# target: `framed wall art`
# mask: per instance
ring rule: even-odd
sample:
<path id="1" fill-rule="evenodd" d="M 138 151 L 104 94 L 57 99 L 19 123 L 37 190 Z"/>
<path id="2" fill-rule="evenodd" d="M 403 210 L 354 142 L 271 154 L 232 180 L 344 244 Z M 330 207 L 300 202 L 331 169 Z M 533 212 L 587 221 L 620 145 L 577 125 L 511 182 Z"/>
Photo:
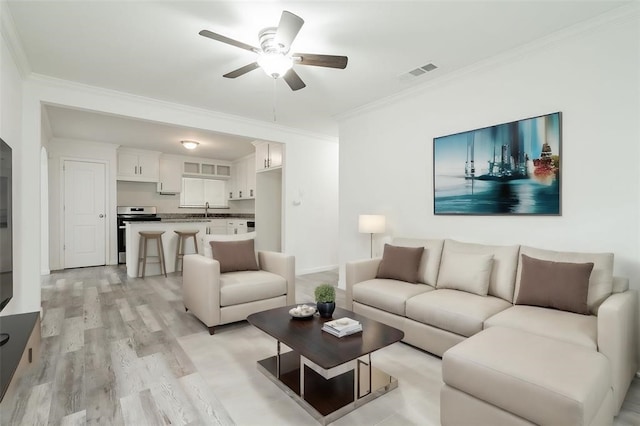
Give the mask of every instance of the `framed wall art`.
<path id="1" fill-rule="evenodd" d="M 433 149 L 434 215 L 561 215 L 561 112 L 549 114 L 450 135 L 434 138 Z"/>

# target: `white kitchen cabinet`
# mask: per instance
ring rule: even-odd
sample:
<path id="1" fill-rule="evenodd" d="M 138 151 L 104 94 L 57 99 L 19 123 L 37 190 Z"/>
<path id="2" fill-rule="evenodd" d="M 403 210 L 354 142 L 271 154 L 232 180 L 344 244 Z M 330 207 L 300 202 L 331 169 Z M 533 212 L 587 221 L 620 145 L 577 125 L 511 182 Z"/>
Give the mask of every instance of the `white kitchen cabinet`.
<path id="1" fill-rule="evenodd" d="M 221 180 L 196 178 L 182 178 L 182 189 L 180 197 L 180 207 L 195 207 L 204 208 L 207 202 L 209 203 L 209 208 L 227 208 L 226 195 L 226 182 Z"/>
<path id="2" fill-rule="evenodd" d="M 145 182 L 159 182 L 159 162 L 160 152 L 133 149 L 127 148 L 119 148 L 117 154 L 117 180 Z"/>
<path id="3" fill-rule="evenodd" d="M 243 219 L 231 219 L 227 221 L 227 234 L 233 235 L 238 234 L 242 234 L 247 233 L 247 220 Z"/>
<path id="4" fill-rule="evenodd" d="M 283 167 L 283 144 L 272 142 L 259 142 L 255 143 L 256 151 L 255 164 L 256 168 L 256 172 L 260 172 Z"/>
<path id="5" fill-rule="evenodd" d="M 252 156 L 247 157 L 246 164 L 246 194 L 249 199 L 254 199 L 256 195 L 256 168 L 255 155 L 250 155 Z"/>
<path id="6" fill-rule="evenodd" d="M 227 228 L 227 220 L 225 219 L 214 219 L 209 222 L 211 223 L 210 224 L 208 230 L 209 234 L 218 235 L 224 235 L 228 233 Z"/>
<path id="7" fill-rule="evenodd" d="M 181 192 L 182 188 L 182 174 L 183 164 L 182 159 L 166 155 L 161 155 L 159 162 L 159 181 L 157 185 L 157 192 L 166 194 L 177 193 Z"/>
<path id="8" fill-rule="evenodd" d="M 230 182 L 229 195 L 229 200 L 234 200 L 255 199 L 255 185 L 256 181 L 255 174 L 255 155 L 250 155 L 239 160 L 233 163 L 232 168 L 232 177 Z"/>

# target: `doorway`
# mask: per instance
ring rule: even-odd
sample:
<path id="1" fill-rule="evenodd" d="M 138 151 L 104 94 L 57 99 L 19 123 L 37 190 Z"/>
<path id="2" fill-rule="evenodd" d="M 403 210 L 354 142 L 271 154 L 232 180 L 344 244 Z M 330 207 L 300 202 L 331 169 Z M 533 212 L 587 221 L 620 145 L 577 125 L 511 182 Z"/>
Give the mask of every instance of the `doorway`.
<path id="1" fill-rule="evenodd" d="M 63 217 L 64 229 L 63 250 L 64 268 L 69 268 L 106 265 L 106 234 L 107 224 L 105 211 L 106 205 L 106 167 L 104 163 L 84 161 L 65 160 L 63 164 L 64 185 L 63 206 Z"/>

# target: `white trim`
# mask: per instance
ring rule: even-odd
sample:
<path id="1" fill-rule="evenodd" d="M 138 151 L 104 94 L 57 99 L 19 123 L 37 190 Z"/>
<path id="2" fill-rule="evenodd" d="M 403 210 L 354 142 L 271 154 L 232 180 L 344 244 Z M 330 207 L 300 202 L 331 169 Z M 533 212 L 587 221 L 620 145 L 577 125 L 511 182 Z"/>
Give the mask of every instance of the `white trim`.
<path id="1" fill-rule="evenodd" d="M 21 76 L 24 80 L 31 72 L 31 67 L 19 36 L 18 35 L 13 18 L 10 12 L 8 4 L 5 0 L 0 3 L 0 33 L 5 41 Z"/>
<path id="2" fill-rule="evenodd" d="M 305 275 L 309 274 L 316 273 L 331 271 L 337 269 L 338 269 L 339 265 L 335 264 L 336 265 L 319 266 L 321 267 L 309 268 L 303 269 L 296 271 L 296 275 Z"/>
<path id="3" fill-rule="evenodd" d="M 399 92 L 345 112 L 331 116 L 336 120 L 340 121 L 372 111 L 379 109 L 391 104 L 418 96 L 429 90 L 465 76 L 487 70 L 529 55 L 534 52 L 542 50 L 551 44 L 574 37 L 611 25 L 618 25 L 626 21 L 637 19 L 640 15 L 640 1 L 616 8 L 589 20 L 565 28 L 547 36 L 514 48 L 508 51 L 443 75 L 412 86 Z"/>

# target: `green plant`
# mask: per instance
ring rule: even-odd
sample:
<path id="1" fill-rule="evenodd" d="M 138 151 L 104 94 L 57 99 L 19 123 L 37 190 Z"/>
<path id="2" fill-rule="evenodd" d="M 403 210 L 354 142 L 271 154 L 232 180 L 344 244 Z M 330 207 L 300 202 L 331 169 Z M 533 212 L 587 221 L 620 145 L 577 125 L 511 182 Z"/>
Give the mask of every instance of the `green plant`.
<path id="1" fill-rule="evenodd" d="M 323 283 L 316 287 L 314 292 L 315 296 L 316 302 L 320 303 L 335 302 L 335 288 L 331 285 L 327 283 Z"/>

